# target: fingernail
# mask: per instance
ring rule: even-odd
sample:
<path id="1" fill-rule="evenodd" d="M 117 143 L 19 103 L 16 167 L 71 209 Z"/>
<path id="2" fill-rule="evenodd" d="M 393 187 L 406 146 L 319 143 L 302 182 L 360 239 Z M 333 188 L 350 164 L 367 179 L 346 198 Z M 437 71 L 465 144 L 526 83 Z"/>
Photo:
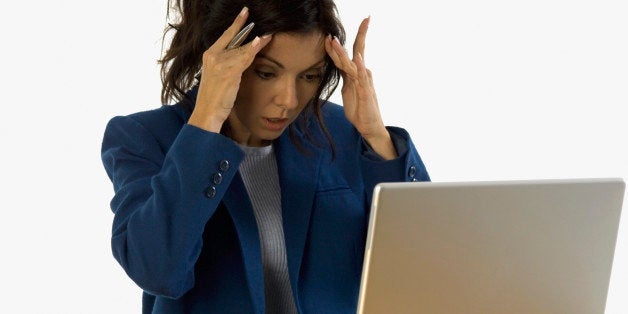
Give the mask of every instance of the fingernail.
<path id="1" fill-rule="evenodd" d="M 248 7 L 245 6 L 241 11 L 239 14 L 240 17 L 244 17 L 248 11 Z"/>
<path id="2" fill-rule="evenodd" d="M 266 39 L 273 36 L 271 35 L 273 34 L 265 34 L 260 38 L 262 39 Z"/>
<path id="3" fill-rule="evenodd" d="M 334 36 L 333 39 L 334 41 L 341 45 L 340 41 L 339 41 L 338 37 Z"/>
<path id="4" fill-rule="evenodd" d="M 261 37 L 257 36 L 253 39 L 251 46 L 254 48 L 258 46 L 260 42 L 260 38 Z"/>

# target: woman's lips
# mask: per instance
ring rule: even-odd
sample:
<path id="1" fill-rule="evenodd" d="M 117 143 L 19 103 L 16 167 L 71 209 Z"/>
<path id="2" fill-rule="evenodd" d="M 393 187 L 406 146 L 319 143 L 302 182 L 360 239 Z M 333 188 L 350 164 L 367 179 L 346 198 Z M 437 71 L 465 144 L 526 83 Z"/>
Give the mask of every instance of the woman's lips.
<path id="1" fill-rule="evenodd" d="M 263 118 L 265 128 L 272 131 L 280 131 L 284 129 L 287 126 L 288 120 L 287 118 Z"/>

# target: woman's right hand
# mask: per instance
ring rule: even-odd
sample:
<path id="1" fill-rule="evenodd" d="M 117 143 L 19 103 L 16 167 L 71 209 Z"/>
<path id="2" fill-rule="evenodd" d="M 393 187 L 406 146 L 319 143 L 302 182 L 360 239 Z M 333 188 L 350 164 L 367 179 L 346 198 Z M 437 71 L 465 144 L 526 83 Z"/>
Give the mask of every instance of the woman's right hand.
<path id="1" fill-rule="evenodd" d="M 232 24 L 218 39 L 214 44 L 203 53 L 202 60 L 201 79 L 194 109 L 188 123 L 205 130 L 212 132 L 219 133 L 224 122 L 228 117 L 233 107 L 238 92 L 242 74 L 252 63 L 257 53 L 270 42 L 272 36 L 268 35 L 257 37 L 249 43 L 238 48 L 227 50 L 226 47 L 231 40 L 243 27 L 248 17 L 248 9 L 245 7 L 236 18 Z"/>

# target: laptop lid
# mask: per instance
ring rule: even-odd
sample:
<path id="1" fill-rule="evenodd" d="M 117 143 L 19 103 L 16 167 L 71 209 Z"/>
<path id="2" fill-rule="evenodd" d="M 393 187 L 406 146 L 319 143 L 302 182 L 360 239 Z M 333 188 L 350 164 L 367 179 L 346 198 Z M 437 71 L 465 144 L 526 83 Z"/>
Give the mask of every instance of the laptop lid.
<path id="1" fill-rule="evenodd" d="M 625 185 L 622 179 L 595 179 L 536 180 L 444 183 L 381 183 L 374 191 L 357 313 L 554 313 L 604 313 Z"/>

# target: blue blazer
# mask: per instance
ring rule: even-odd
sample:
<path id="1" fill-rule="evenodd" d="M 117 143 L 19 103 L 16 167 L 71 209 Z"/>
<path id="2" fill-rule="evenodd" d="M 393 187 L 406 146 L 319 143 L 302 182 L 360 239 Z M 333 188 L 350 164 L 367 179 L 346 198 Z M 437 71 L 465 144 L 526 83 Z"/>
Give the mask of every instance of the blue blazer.
<path id="1" fill-rule="evenodd" d="M 102 160 L 116 192 L 110 204 L 114 215 L 111 241 L 113 255 L 129 276 L 143 291 L 143 313 L 265 313 L 263 274 L 259 237 L 253 209 L 237 168 L 245 155 L 230 138 L 186 124 L 190 114 L 179 104 L 131 115 L 114 117 L 107 125 L 102 145 Z M 403 129 L 388 127 L 401 156 L 389 162 L 374 158 L 360 135 L 346 119 L 341 105 L 325 104 L 323 114 L 334 143 L 334 157 L 317 123 L 303 115 L 299 118 L 319 144 L 312 143 L 305 138 L 302 128 L 297 127 L 294 133 L 308 153 L 304 153 L 291 141 L 288 130 L 274 142 L 280 181 L 282 211 L 289 276 L 296 305 L 300 313 L 355 313 L 357 303 L 372 190 L 376 183 L 390 181 L 430 180 L 426 170 L 407 133 Z"/>

